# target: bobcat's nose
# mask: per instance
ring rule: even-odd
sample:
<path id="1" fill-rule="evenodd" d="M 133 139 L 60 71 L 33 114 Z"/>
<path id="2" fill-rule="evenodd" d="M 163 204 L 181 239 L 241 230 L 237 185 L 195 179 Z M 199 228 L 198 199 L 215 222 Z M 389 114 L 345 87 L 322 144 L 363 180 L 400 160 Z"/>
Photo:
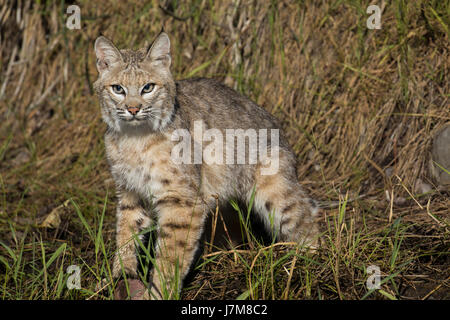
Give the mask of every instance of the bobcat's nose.
<path id="1" fill-rule="evenodd" d="M 138 104 L 140 105 L 129 106 L 131 105 L 126 105 L 126 107 L 127 111 L 133 115 L 136 115 L 138 113 L 142 106 L 142 104 Z"/>

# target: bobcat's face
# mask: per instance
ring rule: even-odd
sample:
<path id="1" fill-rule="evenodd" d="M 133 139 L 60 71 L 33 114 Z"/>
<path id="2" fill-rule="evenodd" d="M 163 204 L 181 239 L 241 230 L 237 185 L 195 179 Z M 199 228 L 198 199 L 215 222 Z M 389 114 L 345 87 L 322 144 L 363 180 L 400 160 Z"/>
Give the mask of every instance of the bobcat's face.
<path id="1" fill-rule="evenodd" d="M 110 128 L 117 131 L 125 131 L 130 128 L 145 128 L 153 131 L 162 130 L 170 122 L 174 108 L 175 86 L 169 69 L 170 65 L 170 43 L 166 34 L 162 32 L 148 50 L 142 49 L 136 51 L 128 50 L 117 50 L 111 42 L 102 36 L 98 38 L 95 45 L 97 57 L 97 66 L 100 76 L 94 85 L 101 103 L 103 118 Z"/>

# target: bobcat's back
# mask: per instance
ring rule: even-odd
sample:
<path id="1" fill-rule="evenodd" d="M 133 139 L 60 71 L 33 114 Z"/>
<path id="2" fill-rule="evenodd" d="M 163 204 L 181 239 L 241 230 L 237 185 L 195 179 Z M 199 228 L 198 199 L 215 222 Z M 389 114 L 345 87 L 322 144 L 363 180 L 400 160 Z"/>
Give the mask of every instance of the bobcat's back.
<path id="1" fill-rule="evenodd" d="M 213 79 L 199 78 L 176 81 L 177 95 L 176 97 L 180 107 L 180 116 L 192 121 L 192 120 L 203 119 L 208 127 L 222 129 L 272 129 L 279 128 L 278 121 L 268 112 L 243 95 Z"/>

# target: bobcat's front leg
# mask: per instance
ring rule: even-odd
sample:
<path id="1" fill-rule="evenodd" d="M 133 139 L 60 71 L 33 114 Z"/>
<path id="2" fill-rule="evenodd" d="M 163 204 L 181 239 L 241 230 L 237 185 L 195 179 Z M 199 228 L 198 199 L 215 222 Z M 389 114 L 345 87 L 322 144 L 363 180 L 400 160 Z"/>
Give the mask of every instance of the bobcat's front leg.
<path id="1" fill-rule="evenodd" d="M 122 266 L 126 275 L 133 278 L 137 278 L 138 261 L 134 238 L 141 230 L 149 226 L 151 222 L 150 218 L 146 214 L 145 210 L 142 206 L 136 193 L 127 191 L 118 192 L 119 202 L 117 209 L 116 236 L 116 243 L 117 249 L 113 264 L 113 278 L 119 278 L 122 274 Z"/>
<path id="2" fill-rule="evenodd" d="M 194 259 L 195 254 L 198 247 L 203 228 L 205 207 L 199 200 L 191 199 L 187 199 L 177 195 L 167 195 L 158 199 L 155 203 L 159 218 L 158 219 L 159 229 L 156 250 L 156 258 L 152 277 L 150 297 L 152 299 L 174 298 L 181 288 L 182 281 L 187 274 Z"/>

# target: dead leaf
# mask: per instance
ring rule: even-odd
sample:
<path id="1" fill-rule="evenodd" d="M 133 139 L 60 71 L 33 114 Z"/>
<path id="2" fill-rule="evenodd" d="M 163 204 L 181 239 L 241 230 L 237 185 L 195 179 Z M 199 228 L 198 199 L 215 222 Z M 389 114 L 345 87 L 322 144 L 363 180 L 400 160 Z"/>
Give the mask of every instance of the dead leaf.
<path id="1" fill-rule="evenodd" d="M 47 228 L 58 228 L 61 222 L 61 218 L 63 214 L 64 214 L 66 210 L 65 210 L 68 206 L 70 202 L 70 200 L 66 200 L 63 204 L 53 209 L 47 216 L 41 224 L 40 227 Z"/>

